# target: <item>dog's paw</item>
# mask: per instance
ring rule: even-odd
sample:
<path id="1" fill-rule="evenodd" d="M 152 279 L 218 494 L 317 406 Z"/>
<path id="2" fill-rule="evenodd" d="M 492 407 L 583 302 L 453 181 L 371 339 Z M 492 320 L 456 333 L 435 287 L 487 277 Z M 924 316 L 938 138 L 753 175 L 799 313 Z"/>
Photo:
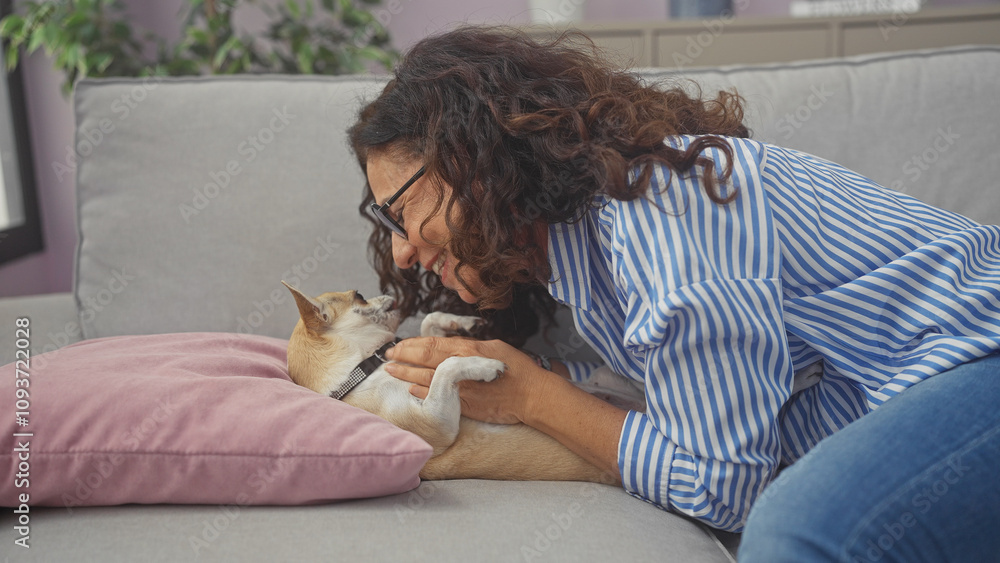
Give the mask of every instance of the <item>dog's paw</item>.
<path id="1" fill-rule="evenodd" d="M 435 374 L 435 379 L 440 375 L 447 375 L 453 377 L 455 381 L 470 380 L 489 382 L 494 380 L 507 369 L 505 364 L 498 360 L 480 357 L 450 357 L 439 364 Z"/>
<path id="2" fill-rule="evenodd" d="M 472 336 L 476 329 L 483 325 L 484 321 L 480 317 L 466 316 L 462 316 L 440 312 L 432 312 L 423 319 L 420 330 L 420 335 L 425 337 L 430 336 L 440 337 L 459 336 Z"/>

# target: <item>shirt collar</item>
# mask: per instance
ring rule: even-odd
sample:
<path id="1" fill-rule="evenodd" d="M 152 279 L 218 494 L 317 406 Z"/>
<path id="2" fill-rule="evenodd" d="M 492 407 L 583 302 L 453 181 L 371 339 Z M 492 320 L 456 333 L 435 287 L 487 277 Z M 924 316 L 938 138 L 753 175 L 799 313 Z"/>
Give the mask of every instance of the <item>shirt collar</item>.
<path id="1" fill-rule="evenodd" d="M 548 284 L 548 289 L 553 298 L 562 303 L 589 311 L 591 307 L 590 236 L 590 227 L 588 223 L 590 217 L 589 213 L 580 220 L 572 223 L 555 223 L 549 225 L 548 250 L 548 259 L 552 274 Z"/>

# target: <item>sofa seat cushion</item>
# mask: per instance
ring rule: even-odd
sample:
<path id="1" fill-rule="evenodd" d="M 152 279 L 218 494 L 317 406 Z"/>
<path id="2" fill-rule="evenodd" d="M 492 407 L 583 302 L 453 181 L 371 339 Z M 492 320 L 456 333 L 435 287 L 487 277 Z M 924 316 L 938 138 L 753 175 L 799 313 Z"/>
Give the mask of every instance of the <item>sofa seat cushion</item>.
<path id="1" fill-rule="evenodd" d="M 396 495 L 317 506 L 275 507 L 171 506 L 87 507 L 69 511 L 52 508 L 32 509 L 46 535 L 37 539 L 36 548 L 49 560 L 117 562 L 150 561 L 424 561 L 438 563 L 481 561 L 507 561 L 511 562 L 650 561 L 697 563 L 728 563 L 735 560 L 702 525 L 637 500 L 616 486 L 568 482 L 515 482 L 460 480 L 423 482 L 418 489 Z M 7 527 L 0 529 L 0 540 L 9 543 L 14 533 Z"/>

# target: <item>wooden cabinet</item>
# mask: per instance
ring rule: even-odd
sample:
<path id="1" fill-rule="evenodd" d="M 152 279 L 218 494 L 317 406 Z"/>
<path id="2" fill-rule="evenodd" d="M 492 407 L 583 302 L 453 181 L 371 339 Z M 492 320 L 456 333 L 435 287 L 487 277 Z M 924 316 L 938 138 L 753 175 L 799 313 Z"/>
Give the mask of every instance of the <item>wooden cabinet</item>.
<path id="1" fill-rule="evenodd" d="M 915 13 L 878 14 L 862 16 L 818 18 L 755 18 L 721 17 L 716 19 L 648 22 L 605 22 L 582 23 L 573 27 L 584 32 L 617 61 L 627 66 L 681 68 L 735 64 L 769 63 L 970 44 L 1000 44 L 1000 5 L 985 5 L 964 8 L 928 9 Z M 532 26 L 528 32 L 539 37 L 550 36 L 563 30 Z"/>

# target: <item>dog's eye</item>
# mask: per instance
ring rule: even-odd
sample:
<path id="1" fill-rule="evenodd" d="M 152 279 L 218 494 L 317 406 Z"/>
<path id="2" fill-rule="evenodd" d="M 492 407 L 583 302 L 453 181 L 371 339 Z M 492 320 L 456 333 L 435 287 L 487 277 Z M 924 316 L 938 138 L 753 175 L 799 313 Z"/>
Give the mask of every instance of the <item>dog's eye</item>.
<path id="1" fill-rule="evenodd" d="M 363 295 L 358 292 L 355 292 L 355 300 L 360 301 L 365 301 Z"/>

